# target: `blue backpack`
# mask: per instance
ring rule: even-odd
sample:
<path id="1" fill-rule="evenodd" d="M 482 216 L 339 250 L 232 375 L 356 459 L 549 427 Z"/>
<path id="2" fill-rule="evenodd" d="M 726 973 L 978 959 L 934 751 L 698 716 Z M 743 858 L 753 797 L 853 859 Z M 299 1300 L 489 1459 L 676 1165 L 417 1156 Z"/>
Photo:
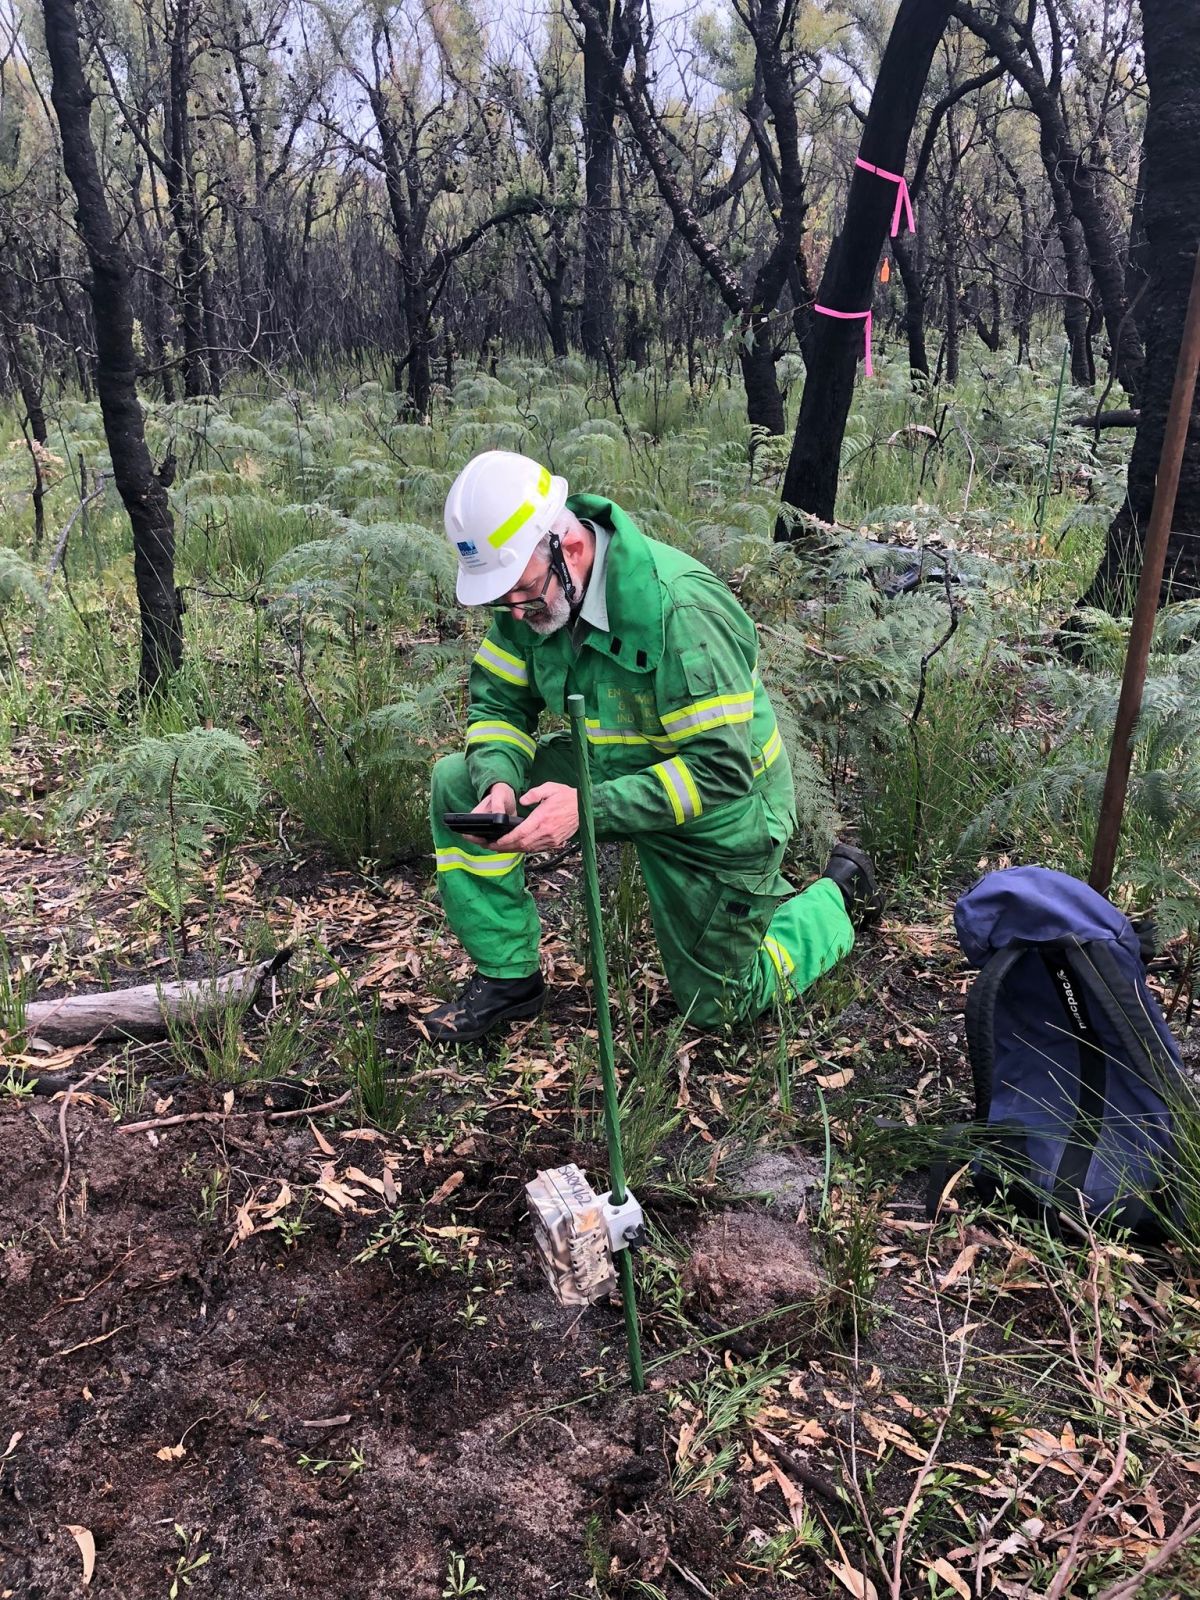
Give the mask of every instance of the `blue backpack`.
<path id="1" fill-rule="evenodd" d="M 1085 884 L 1056 870 L 1020 866 L 987 874 L 957 902 L 953 919 L 968 963 L 981 969 L 966 998 L 966 1039 L 974 1083 L 977 1122 L 988 1126 L 989 1138 L 972 1165 L 976 1188 L 986 1200 L 1004 1183 L 1016 1202 L 1043 1215 L 1064 1212 L 1104 1218 L 1146 1237 L 1161 1237 L 1174 1154 L 1171 1107 L 1184 1086 L 1181 1055 L 1146 981 L 1139 935 L 1125 915 Z"/>

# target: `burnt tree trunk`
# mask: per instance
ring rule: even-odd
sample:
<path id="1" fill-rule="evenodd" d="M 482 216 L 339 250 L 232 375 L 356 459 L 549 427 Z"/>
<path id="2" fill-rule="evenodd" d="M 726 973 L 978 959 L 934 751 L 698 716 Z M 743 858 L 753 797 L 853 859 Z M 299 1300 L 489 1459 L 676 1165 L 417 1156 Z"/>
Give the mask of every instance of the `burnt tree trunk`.
<path id="1" fill-rule="evenodd" d="M 1145 231 L 1148 280 L 1138 310 L 1146 347 L 1139 422 L 1130 461 L 1126 500 L 1109 529 L 1103 561 L 1081 603 L 1118 613 L 1130 611 L 1137 584 L 1145 529 L 1149 520 L 1200 231 L 1200 111 L 1195 90 L 1200 77 L 1200 10 L 1193 0 L 1143 0 L 1144 42 L 1149 101 L 1144 141 L 1145 177 L 1141 221 Z M 1185 450 L 1159 602 L 1200 597 L 1200 392 L 1198 388 Z"/>
<path id="2" fill-rule="evenodd" d="M 176 398 L 173 369 L 167 358 L 167 337 L 168 315 L 164 300 L 164 262 L 157 238 L 152 236 L 141 197 L 144 168 L 140 159 L 135 158 L 130 181 L 130 204 L 137 228 L 143 259 L 147 267 L 146 308 L 143 324 L 146 352 L 152 372 L 161 379 L 164 400 L 172 405 Z"/>
<path id="3" fill-rule="evenodd" d="M 601 36 L 585 30 L 583 44 L 585 167 L 585 207 L 583 219 L 584 291 L 580 328 L 583 351 L 592 360 L 601 360 L 612 332 L 613 298 L 611 263 L 613 225 L 613 179 L 615 144 L 615 121 L 620 82 L 633 40 L 629 7 L 618 0 L 594 0 Z"/>
<path id="4" fill-rule="evenodd" d="M 43 0 L 42 9 L 52 76 L 51 96 L 60 131 L 64 167 L 77 201 L 77 220 L 90 268 L 89 288 L 97 348 L 96 383 L 114 479 L 132 525 L 135 581 L 141 619 L 140 687 L 150 692 L 181 662 L 182 632 L 174 572 L 174 527 L 166 490 L 153 471 L 136 384 L 137 363 L 128 259 L 114 232 L 90 131 L 90 110 L 94 97 L 83 74 L 75 0 Z"/>
<path id="5" fill-rule="evenodd" d="M 918 243 L 909 236 L 901 234 L 891 241 L 893 253 L 904 289 L 905 299 L 904 319 L 910 372 L 925 378 L 929 377 L 929 364 L 926 342 L 926 293 Z"/>
<path id="6" fill-rule="evenodd" d="M 46 489 L 41 451 L 46 447 L 48 436 L 42 394 L 42 370 L 32 326 L 23 313 L 15 271 L 15 249 L 11 239 L 4 239 L 0 270 L 0 343 L 19 394 L 24 413 L 21 424 L 30 456 L 33 475 L 32 505 L 34 516 L 34 549 L 40 551 L 45 531 L 44 501 Z"/>
<path id="7" fill-rule="evenodd" d="M 180 312 L 183 337 L 182 375 L 185 395 L 190 398 L 215 392 L 206 327 L 204 281 L 205 263 L 196 204 L 191 156 L 188 99 L 190 83 L 190 0 L 177 0 L 170 45 L 168 124 L 164 170 L 170 213 L 177 240 Z"/>
<path id="8" fill-rule="evenodd" d="M 830 522 L 834 516 L 842 442 L 863 347 L 863 323 L 817 315 L 811 329 L 806 382 L 782 493 L 784 503 Z M 892 172 L 904 172 L 909 140 L 932 59 L 950 15 L 951 0 L 901 0 L 882 61 L 861 141 L 862 159 Z M 818 303 L 839 310 L 860 311 L 870 307 L 878 260 L 888 232 L 896 198 L 895 186 L 856 166 L 852 179 L 842 229 L 830 252 L 818 294 Z M 795 534 L 781 517 L 775 537 L 788 540 Z"/>
<path id="9" fill-rule="evenodd" d="M 0 270 L 0 335 L 21 400 L 28 428 L 33 439 L 41 446 L 47 445 L 48 435 L 43 403 L 40 366 L 30 321 L 23 315 L 12 265 L 15 258 L 12 242 L 6 240 L 3 254 L 4 266 Z"/>

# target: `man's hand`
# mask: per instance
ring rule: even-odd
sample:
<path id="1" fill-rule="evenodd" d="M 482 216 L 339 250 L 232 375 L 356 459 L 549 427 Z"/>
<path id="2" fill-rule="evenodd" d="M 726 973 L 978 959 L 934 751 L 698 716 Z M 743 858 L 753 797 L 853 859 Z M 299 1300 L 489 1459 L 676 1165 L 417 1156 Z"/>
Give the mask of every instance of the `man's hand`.
<path id="1" fill-rule="evenodd" d="M 475 813 L 501 813 L 514 817 L 517 813 L 517 804 L 515 792 L 511 786 L 505 783 L 497 783 L 484 795 L 472 810 Z M 478 845 L 488 847 L 492 846 L 498 841 L 464 833 L 463 837 Z"/>
<path id="2" fill-rule="evenodd" d="M 495 842 L 498 848 L 505 851 L 537 852 L 557 849 L 567 843 L 578 831 L 578 796 L 575 788 L 561 783 L 546 783 L 530 790 L 521 796 L 521 805 L 535 805 L 533 812 L 508 834 Z"/>

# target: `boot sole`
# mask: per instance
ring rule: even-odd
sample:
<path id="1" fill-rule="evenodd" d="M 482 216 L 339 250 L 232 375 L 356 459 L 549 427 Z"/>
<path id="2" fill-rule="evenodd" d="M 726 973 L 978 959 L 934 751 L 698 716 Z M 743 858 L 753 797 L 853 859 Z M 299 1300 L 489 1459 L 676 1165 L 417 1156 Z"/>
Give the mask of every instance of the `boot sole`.
<path id="1" fill-rule="evenodd" d="M 534 1018 L 542 1011 L 545 998 L 544 994 L 533 999 L 511 1007 L 484 1024 L 473 1029 L 441 1028 L 423 1022 L 431 1041 L 440 1044 L 449 1044 L 473 1042 L 508 1023 Z"/>

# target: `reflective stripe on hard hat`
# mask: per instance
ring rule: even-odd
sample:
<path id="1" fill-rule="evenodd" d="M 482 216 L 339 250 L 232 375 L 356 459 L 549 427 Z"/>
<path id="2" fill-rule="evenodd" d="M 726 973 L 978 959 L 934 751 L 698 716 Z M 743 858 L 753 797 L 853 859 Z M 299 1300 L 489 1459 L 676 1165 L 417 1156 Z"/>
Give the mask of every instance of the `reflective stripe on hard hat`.
<path id="1" fill-rule="evenodd" d="M 498 549 L 509 541 L 537 512 L 538 504 L 533 500 L 525 500 L 488 538 L 489 544 Z M 543 467 L 539 474 L 536 489 L 538 501 L 544 501 L 549 492 L 551 484 L 551 474 Z"/>

